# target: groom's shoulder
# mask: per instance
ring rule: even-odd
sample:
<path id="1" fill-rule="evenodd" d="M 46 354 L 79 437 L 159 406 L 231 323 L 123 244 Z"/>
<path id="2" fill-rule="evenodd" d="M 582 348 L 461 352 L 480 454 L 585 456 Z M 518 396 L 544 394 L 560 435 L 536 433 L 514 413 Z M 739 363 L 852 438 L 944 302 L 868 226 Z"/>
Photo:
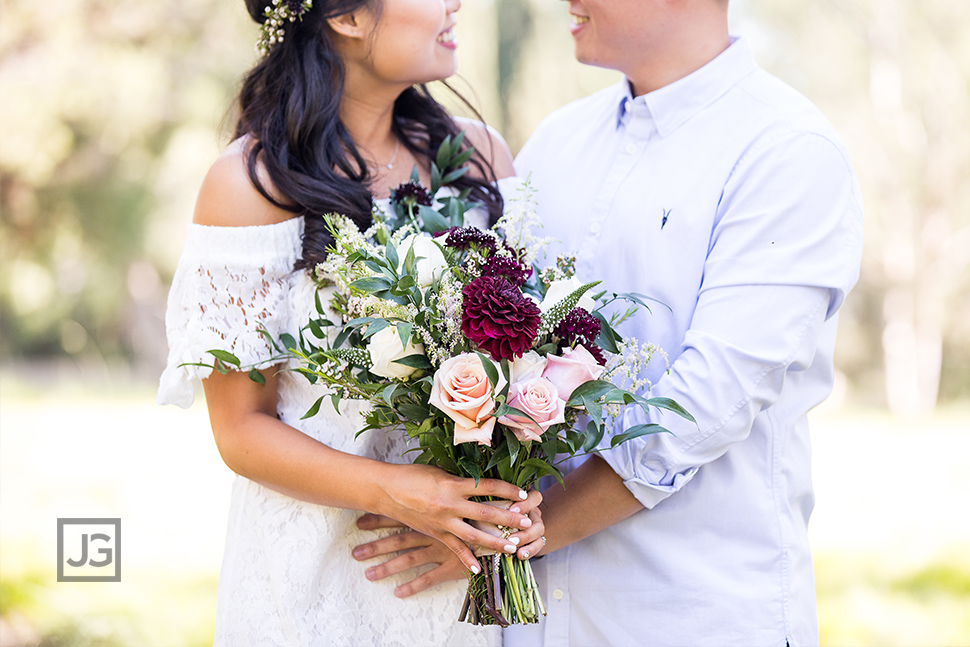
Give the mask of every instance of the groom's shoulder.
<path id="1" fill-rule="evenodd" d="M 772 130 L 816 135 L 829 140 L 842 149 L 842 143 L 834 127 L 819 107 L 802 93 L 772 74 L 759 68 L 757 72 L 744 79 L 739 85 L 746 98 L 745 112 L 759 119 L 763 124 L 773 126 Z"/>

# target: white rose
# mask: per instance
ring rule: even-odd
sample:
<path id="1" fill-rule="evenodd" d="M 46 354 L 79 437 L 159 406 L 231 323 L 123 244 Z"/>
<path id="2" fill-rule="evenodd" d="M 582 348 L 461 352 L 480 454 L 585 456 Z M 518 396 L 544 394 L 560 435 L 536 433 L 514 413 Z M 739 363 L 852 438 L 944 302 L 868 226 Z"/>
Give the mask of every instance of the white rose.
<path id="1" fill-rule="evenodd" d="M 425 353 L 422 344 L 413 345 L 409 339 L 407 346 L 402 345 L 400 336 L 395 326 L 389 326 L 371 337 L 368 346 L 368 350 L 372 362 L 371 373 L 382 377 L 394 379 L 407 379 L 417 370 L 394 361 L 410 355 Z"/>
<path id="2" fill-rule="evenodd" d="M 415 257 L 421 259 L 416 262 L 417 282 L 423 288 L 427 288 L 440 276 L 447 267 L 447 263 L 441 249 L 437 245 L 430 237 L 417 234 L 412 234 L 403 240 L 397 250 L 399 258 L 399 271 L 403 268 L 408 251 L 413 248 Z"/>
<path id="3" fill-rule="evenodd" d="M 510 383 L 514 384 L 535 377 L 541 376 L 546 366 L 547 360 L 536 352 L 531 350 L 513 361 L 510 367 Z"/>
<path id="4" fill-rule="evenodd" d="M 550 309 L 577 289 L 584 285 L 575 277 L 570 277 L 572 278 L 555 281 L 551 283 L 542 302 L 539 305 L 540 310 L 544 313 Z M 578 301 L 577 306 L 591 312 L 595 307 L 595 303 L 587 291 Z"/>

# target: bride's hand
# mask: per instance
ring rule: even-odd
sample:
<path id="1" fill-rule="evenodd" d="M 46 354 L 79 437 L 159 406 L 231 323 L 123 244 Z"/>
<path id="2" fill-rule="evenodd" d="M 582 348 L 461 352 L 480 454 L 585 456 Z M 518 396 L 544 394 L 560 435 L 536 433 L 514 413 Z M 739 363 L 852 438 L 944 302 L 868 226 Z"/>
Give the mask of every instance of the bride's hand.
<path id="1" fill-rule="evenodd" d="M 446 581 L 465 579 L 466 568 L 453 551 L 442 543 L 413 530 L 382 538 L 353 548 L 353 556 L 356 560 L 361 561 L 377 557 L 391 558 L 366 570 L 365 577 L 373 582 L 392 575 L 430 564 L 437 566 L 397 587 L 394 592 L 396 597 L 405 598 Z M 526 501 L 512 505 L 509 511 L 527 512 L 532 524 L 530 528 L 512 534 L 507 541 L 518 545 L 517 555 L 521 560 L 537 555 L 544 545 L 544 527 L 538 506 L 542 496 L 533 489 Z M 357 526 L 365 531 L 381 528 L 402 527 L 401 523 L 384 516 L 369 514 L 358 519 Z M 407 551 L 400 555 L 392 556 L 400 551 Z"/>
<path id="2" fill-rule="evenodd" d="M 523 503 L 528 500 L 526 492 L 511 484 L 495 479 L 480 479 L 477 486 L 473 479 L 453 476 L 438 468 L 426 465 L 388 465 L 379 482 L 385 495 L 375 506 L 376 512 L 399 521 L 417 531 L 440 541 L 456 554 L 465 567 L 473 572 L 479 571 L 476 558 L 469 546 L 479 546 L 503 553 L 516 552 L 515 542 L 488 534 L 470 524 L 467 520 L 481 521 L 521 529 L 529 529 L 533 522 L 526 514 L 535 505 L 519 508 L 518 512 L 472 501 L 471 497 L 489 496 Z"/>

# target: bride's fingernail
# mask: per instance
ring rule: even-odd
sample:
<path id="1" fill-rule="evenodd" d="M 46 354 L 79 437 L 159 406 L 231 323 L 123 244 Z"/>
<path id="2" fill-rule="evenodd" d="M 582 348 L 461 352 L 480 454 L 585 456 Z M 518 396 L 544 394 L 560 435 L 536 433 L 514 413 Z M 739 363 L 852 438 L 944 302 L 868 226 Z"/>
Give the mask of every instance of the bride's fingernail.
<path id="1" fill-rule="evenodd" d="M 512 544 L 517 545 L 520 543 L 520 539 L 517 537 L 509 537 L 509 542 Z"/>
<path id="2" fill-rule="evenodd" d="M 522 501 L 523 500 L 527 499 L 528 495 L 526 491 L 520 489 L 519 493 L 519 497 Z"/>
<path id="3" fill-rule="evenodd" d="M 368 569 L 365 573 L 365 577 L 369 580 L 373 580 L 376 574 L 374 570 L 375 569 Z"/>
<path id="4" fill-rule="evenodd" d="M 476 574 L 476 575 L 480 573 L 480 567 L 476 565 L 475 565 L 470 568 L 472 573 Z"/>
<path id="5" fill-rule="evenodd" d="M 514 505 L 508 509 L 510 510 L 508 511 L 515 513 L 520 513 L 521 511 L 519 507 L 520 506 Z"/>
<path id="6" fill-rule="evenodd" d="M 516 549 L 515 545 L 509 544 L 504 547 L 505 552 L 510 553 L 514 553 Z"/>
<path id="7" fill-rule="evenodd" d="M 531 527 L 532 523 L 531 519 L 527 518 L 529 517 L 524 517 L 521 521 L 520 523 L 520 527 L 524 529 L 527 528 Z"/>
<path id="8" fill-rule="evenodd" d="M 528 550 L 524 550 L 521 554 L 521 559 L 526 560 L 529 558 L 530 554 Z"/>

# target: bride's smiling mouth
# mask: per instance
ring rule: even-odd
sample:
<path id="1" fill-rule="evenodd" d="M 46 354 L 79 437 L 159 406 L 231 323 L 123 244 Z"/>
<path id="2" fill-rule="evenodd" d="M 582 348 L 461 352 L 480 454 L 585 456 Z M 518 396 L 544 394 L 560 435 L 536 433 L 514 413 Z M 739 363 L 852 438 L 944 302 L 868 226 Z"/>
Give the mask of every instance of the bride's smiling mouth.
<path id="1" fill-rule="evenodd" d="M 436 42 L 450 49 L 455 49 L 458 43 L 456 35 L 454 31 L 454 25 L 441 32 L 436 38 Z"/>

